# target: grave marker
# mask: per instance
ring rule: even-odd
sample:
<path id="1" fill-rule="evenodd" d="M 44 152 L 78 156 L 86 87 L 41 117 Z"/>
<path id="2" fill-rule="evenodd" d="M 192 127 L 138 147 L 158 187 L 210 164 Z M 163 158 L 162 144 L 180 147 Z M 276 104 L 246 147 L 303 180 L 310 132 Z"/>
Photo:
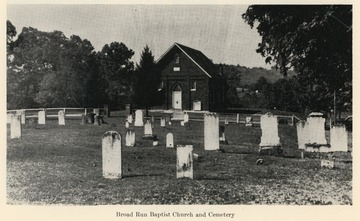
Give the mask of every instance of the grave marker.
<path id="1" fill-rule="evenodd" d="M 335 125 L 331 127 L 330 132 L 330 141 L 331 151 L 338 151 L 347 152 L 348 150 L 348 136 L 345 125 Z"/>
<path id="2" fill-rule="evenodd" d="M 15 113 L 17 113 L 17 115 L 21 115 L 21 124 L 25 124 L 26 123 L 26 119 L 25 110 L 19 110 Z"/>
<path id="3" fill-rule="evenodd" d="M 177 178 L 181 178 L 186 177 L 192 179 L 193 179 L 193 146 L 191 145 L 177 145 Z"/>
<path id="4" fill-rule="evenodd" d="M 304 150 L 306 149 L 306 145 L 305 144 L 309 142 L 308 139 L 308 123 L 304 121 L 299 121 L 296 125 L 297 131 L 298 149 Z"/>
<path id="5" fill-rule="evenodd" d="M 135 113 L 135 119 L 134 126 L 144 126 L 143 119 L 143 112 L 140 110 L 136 110 Z"/>
<path id="6" fill-rule="evenodd" d="M 246 118 L 246 122 L 245 126 L 252 126 L 253 125 L 252 122 L 252 118 L 253 117 L 249 116 L 247 117 Z"/>
<path id="7" fill-rule="evenodd" d="M 10 138 L 13 139 L 17 138 L 21 138 L 22 133 L 21 116 L 22 115 L 12 114 L 11 117 L 10 134 Z"/>
<path id="8" fill-rule="evenodd" d="M 131 124 L 133 123 L 133 117 L 130 113 L 127 118 L 128 123 Z"/>
<path id="9" fill-rule="evenodd" d="M 65 125 L 65 114 L 63 110 L 60 110 L 58 113 L 58 124 L 61 125 Z"/>
<path id="10" fill-rule="evenodd" d="M 325 135 L 325 118 L 321 117 L 324 115 L 321 113 L 313 112 L 315 113 L 311 113 L 307 119 L 308 125 L 309 123 L 308 128 L 309 132 L 308 133 L 309 143 L 314 144 L 327 144 L 326 138 Z"/>
<path id="11" fill-rule="evenodd" d="M 127 120 L 125 123 L 125 128 L 129 128 L 129 122 Z"/>
<path id="12" fill-rule="evenodd" d="M 153 137 L 152 126 L 150 121 L 148 120 L 147 120 L 144 126 L 144 138 L 149 138 Z"/>
<path id="13" fill-rule="evenodd" d="M 166 125 L 166 119 L 165 118 L 161 118 L 160 121 L 160 125 L 161 127 L 165 127 Z"/>
<path id="14" fill-rule="evenodd" d="M 220 126 L 220 130 L 219 128 L 220 132 L 220 139 L 219 137 L 220 143 L 224 144 L 228 144 L 228 143 L 225 137 L 225 126 Z"/>
<path id="15" fill-rule="evenodd" d="M 111 179 L 116 179 L 121 178 L 122 174 L 121 159 L 121 136 L 115 131 L 107 131 L 102 137 L 102 170 L 103 168 L 102 174 L 104 178 Z"/>
<path id="16" fill-rule="evenodd" d="M 187 112 L 184 114 L 184 123 L 187 123 L 189 120 L 189 116 Z"/>
<path id="17" fill-rule="evenodd" d="M 135 132 L 130 130 L 129 129 L 126 133 L 126 146 L 129 147 L 134 147 L 135 145 Z"/>
<path id="18" fill-rule="evenodd" d="M 166 136 L 166 147 L 169 148 L 173 148 L 174 146 L 174 142 L 173 135 L 172 133 L 168 133 Z"/>
<path id="19" fill-rule="evenodd" d="M 45 125 L 46 120 L 46 116 L 45 111 L 39 111 L 38 114 L 38 124 L 43 125 Z"/>
<path id="20" fill-rule="evenodd" d="M 275 116 L 271 113 L 267 113 L 263 115 L 262 114 L 260 121 L 262 133 L 260 146 L 260 150 L 265 149 L 272 149 L 272 148 L 281 146 L 280 141 L 278 134 L 278 124 L 277 117 Z"/>
<path id="21" fill-rule="evenodd" d="M 210 113 L 208 114 L 204 114 L 204 149 L 207 150 L 218 150 L 219 148 L 219 118 L 217 114 L 215 113 Z"/>

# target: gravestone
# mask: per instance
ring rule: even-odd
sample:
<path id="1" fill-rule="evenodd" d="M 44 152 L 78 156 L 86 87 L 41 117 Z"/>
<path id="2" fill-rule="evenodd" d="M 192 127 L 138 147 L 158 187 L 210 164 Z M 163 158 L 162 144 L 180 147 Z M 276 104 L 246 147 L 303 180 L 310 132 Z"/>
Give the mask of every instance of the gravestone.
<path id="1" fill-rule="evenodd" d="M 125 123 L 125 128 L 129 128 L 129 122 L 127 120 Z"/>
<path id="2" fill-rule="evenodd" d="M 331 151 L 338 151 L 347 152 L 348 150 L 348 136 L 345 125 L 335 125 L 331 127 L 330 132 L 330 141 Z"/>
<path id="3" fill-rule="evenodd" d="M 189 116 L 187 112 L 184 114 L 184 121 L 183 119 L 184 123 L 187 123 L 189 120 Z"/>
<path id="4" fill-rule="evenodd" d="M 60 110 L 58 113 L 58 124 L 61 125 L 65 125 L 65 114 L 63 110 Z"/>
<path id="5" fill-rule="evenodd" d="M 136 110 L 135 113 L 135 119 L 134 126 L 144 126 L 143 119 L 143 112 L 140 110 Z"/>
<path id="6" fill-rule="evenodd" d="M 252 122 L 252 117 L 250 116 L 248 117 L 246 117 L 246 122 L 245 126 L 252 126 L 253 125 Z"/>
<path id="7" fill-rule="evenodd" d="M 308 139 L 308 123 L 304 121 L 299 121 L 296 125 L 297 131 L 298 149 L 303 150 L 307 149 L 305 144 L 309 142 Z"/>
<path id="8" fill-rule="evenodd" d="M 215 113 L 210 113 L 208 114 L 204 114 L 204 149 L 207 150 L 218 150 L 219 148 L 219 118 L 217 114 Z"/>
<path id="9" fill-rule="evenodd" d="M 160 121 L 160 125 L 161 127 L 165 127 L 166 125 L 166 119 L 165 118 L 161 118 Z"/>
<path id="10" fill-rule="evenodd" d="M 237 116 L 236 123 L 238 124 L 240 120 L 240 115 L 238 113 Z"/>
<path id="11" fill-rule="evenodd" d="M 87 122 L 87 118 L 85 114 L 82 114 L 81 117 L 81 125 L 85 125 Z"/>
<path id="12" fill-rule="evenodd" d="M 225 136 L 225 126 L 220 126 L 219 130 L 220 132 L 220 139 L 219 137 L 220 143 L 224 144 L 228 144 L 228 143 Z"/>
<path id="13" fill-rule="evenodd" d="M 172 133 L 168 133 L 166 136 L 166 147 L 169 148 L 173 148 L 174 146 L 174 142 L 173 135 Z"/>
<path id="14" fill-rule="evenodd" d="M 278 124 L 277 117 L 275 116 L 271 113 L 267 113 L 263 115 L 262 115 L 260 119 L 261 129 L 262 133 L 260 146 L 260 150 L 263 149 L 272 149 L 272 148 L 281 146 L 280 141 L 278 134 Z"/>
<path id="15" fill-rule="evenodd" d="M 180 121 L 180 125 L 183 126 L 185 125 L 185 122 L 184 121 Z"/>
<path id="16" fill-rule="evenodd" d="M 21 116 L 22 115 L 12 114 L 11 117 L 10 134 L 10 138 L 13 139 L 17 138 L 21 138 L 22 133 Z"/>
<path id="17" fill-rule="evenodd" d="M 135 145 L 135 132 L 130 130 L 129 129 L 126 133 L 126 146 L 129 147 L 134 147 Z"/>
<path id="18" fill-rule="evenodd" d="M 99 115 L 95 115 L 94 120 L 94 125 L 101 125 L 100 118 L 100 116 Z"/>
<path id="19" fill-rule="evenodd" d="M 182 178 L 186 177 L 192 179 L 193 179 L 193 146 L 191 145 L 177 145 L 177 178 Z"/>
<path id="20" fill-rule="evenodd" d="M 39 111 L 38 114 L 38 124 L 43 125 L 45 125 L 46 120 L 46 116 L 45 111 Z"/>
<path id="21" fill-rule="evenodd" d="M 25 124 L 26 123 L 26 119 L 25 110 L 19 110 L 15 112 L 17 113 L 16 114 L 21 116 L 21 124 Z"/>
<path id="22" fill-rule="evenodd" d="M 133 123 L 133 117 L 130 113 L 127 118 L 128 123 L 131 124 Z"/>
<path id="23" fill-rule="evenodd" d="M 107 131 L 102 137 L 102 174 L 104 178 L 111 179 L 116 179 L 121 178 L 122 174 L 121 159 L 121 136 L 115 131 Z"/>
<path id="24" fill-rule="evenodd" d="M 307 119 L 308 125 L 308 135 L 309 143 L 314 144 L 327 144 L 326 138 L 325 135 L 325 118 L 323 118 L 323 114 L 322 113 L 312 112 Z"/>
<path id="25" fill-rule="evenodd" d="M 144 126 L 144 138 L 151 138 L 153 137 L 152 126 L 151 122 L 148 120 L 147 120 Z"/>
<path id="26" fill-rule="evenodd" d="M 226 119 L 225 118 L 224 124 L 227 125 L 229 124 L 228 120 Z"/>
<path id="27" fill-rule="evenodd" d="M 100 115 L 100 111 L 99 108 L 95 108 L 94 110 L 93 108 L 93 113 L 96 115 Z"/>

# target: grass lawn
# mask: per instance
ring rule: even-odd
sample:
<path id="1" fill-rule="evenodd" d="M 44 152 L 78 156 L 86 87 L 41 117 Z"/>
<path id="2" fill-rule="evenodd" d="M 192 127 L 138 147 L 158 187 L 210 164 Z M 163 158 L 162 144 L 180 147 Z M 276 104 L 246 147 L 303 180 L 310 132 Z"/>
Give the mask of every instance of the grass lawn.
<path id="1" fill-rule="evenodd" d="M 190 121 L 191 130 L 180 126 L 180 121 L 164 128 L 160 128 L 160 122 L 157 118 L 153 130 L 159 139 L 159 146 L 153 148 L 152 141 L 142 139 L 144 132 L 142 127 L 130 127 L 136 134 L 136 147 L 125 147 L 125 134 L 127 130 L 124 126 L 125 118 L 113 117 L 104 120 L 108 123 L 100 126 L 88 125 L 80 125 L 80 120 L 67 120 L 65 127 L 57 125 L 57 120 L 49 120 L 45 126 L 24 125 L 21 139 L 10 139 L 9 124 L 7 134 L 7 203 L 18 205 L 41 205 L 45 204 L 88 205 L 131 204 L 143 205 L 152 204 L 296 204 L 352 204 L 352 159 L 350 153 L 337 153 L 336 169 L 321 169 L 319 158 L 311 158 L 300 159 L 300 153 L 297 149 L 296 128 L 286 125 L 279 125 L 279 136 L 284 149 L 284 156 L 258 155 L 261 132 L 260 127 L 246 127 L 242 124 L 226 124 L 226 135 L 229 145 L 221 145 L 222 151 L 204 151 L 203 142 L 203 122 Z M 107 180 L 102 177 L 101 137 L 108 130 L 115 130 L 122 135 L 122 157 L 123 179 Z M 165 137 L 168 132 L 174 133 L 174 144 L 192 144 L 200 158 L 194 162 L 194 180 L 186 179 L 176 179 L 176 149 L 165 148 Z M 264 165 L 256 165 L 256 159 L 264 158 Z"/>

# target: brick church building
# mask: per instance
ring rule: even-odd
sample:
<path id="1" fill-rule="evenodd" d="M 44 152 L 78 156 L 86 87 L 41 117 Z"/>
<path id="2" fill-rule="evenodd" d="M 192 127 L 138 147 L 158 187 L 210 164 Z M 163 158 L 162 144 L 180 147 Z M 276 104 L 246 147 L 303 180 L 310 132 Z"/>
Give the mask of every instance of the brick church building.
<path id="1" fill-rule="evenodd" d="M 164 103 L 160 108 L 170 110 L 191 110 L 198 111 L 203 110 L 218 111 L 223 109 L 225 104 L 225 91 L 226 81 L 220 72 L 209 58 L 206 57 L 201 51 L 182 45 L 178 43 L 174 43 L 156 62 L 156 63 L 161 71 L 161 84 L 159 90 L 164 90 L 165 98 Z"/>

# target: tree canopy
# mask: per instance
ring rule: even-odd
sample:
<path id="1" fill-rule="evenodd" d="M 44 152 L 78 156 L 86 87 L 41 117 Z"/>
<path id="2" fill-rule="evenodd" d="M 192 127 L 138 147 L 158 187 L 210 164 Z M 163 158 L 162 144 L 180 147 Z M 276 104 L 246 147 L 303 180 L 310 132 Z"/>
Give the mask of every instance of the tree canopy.
<path id="1" fill-rule="evenodd" d="M 264 56 L 267 63 L 275 62 L 275 66 L 280 69 L 285 76 L 288 70 L 293 69 L 298 73 L 298 82 L 303 85 L 309 95 L 308 104 L 309 108 L 327 110 L 331 109 L 331 102 L 333 93 L 341 91 L 346 98 L 342 100 L 342 104 L 337 104 L 340 106 L 346 102 L 351 102 L 351 97 L 348 96 L 352 88 L 352 5 L 251 5 L 242 16 L 245 21 L 252 27 L 256 27 L 262 39 L 258 46 L 257 52 Z M 312 99 L 316 93 L 317 101 Z M 319 103 L 319 96 L 321 99 Z"/>

